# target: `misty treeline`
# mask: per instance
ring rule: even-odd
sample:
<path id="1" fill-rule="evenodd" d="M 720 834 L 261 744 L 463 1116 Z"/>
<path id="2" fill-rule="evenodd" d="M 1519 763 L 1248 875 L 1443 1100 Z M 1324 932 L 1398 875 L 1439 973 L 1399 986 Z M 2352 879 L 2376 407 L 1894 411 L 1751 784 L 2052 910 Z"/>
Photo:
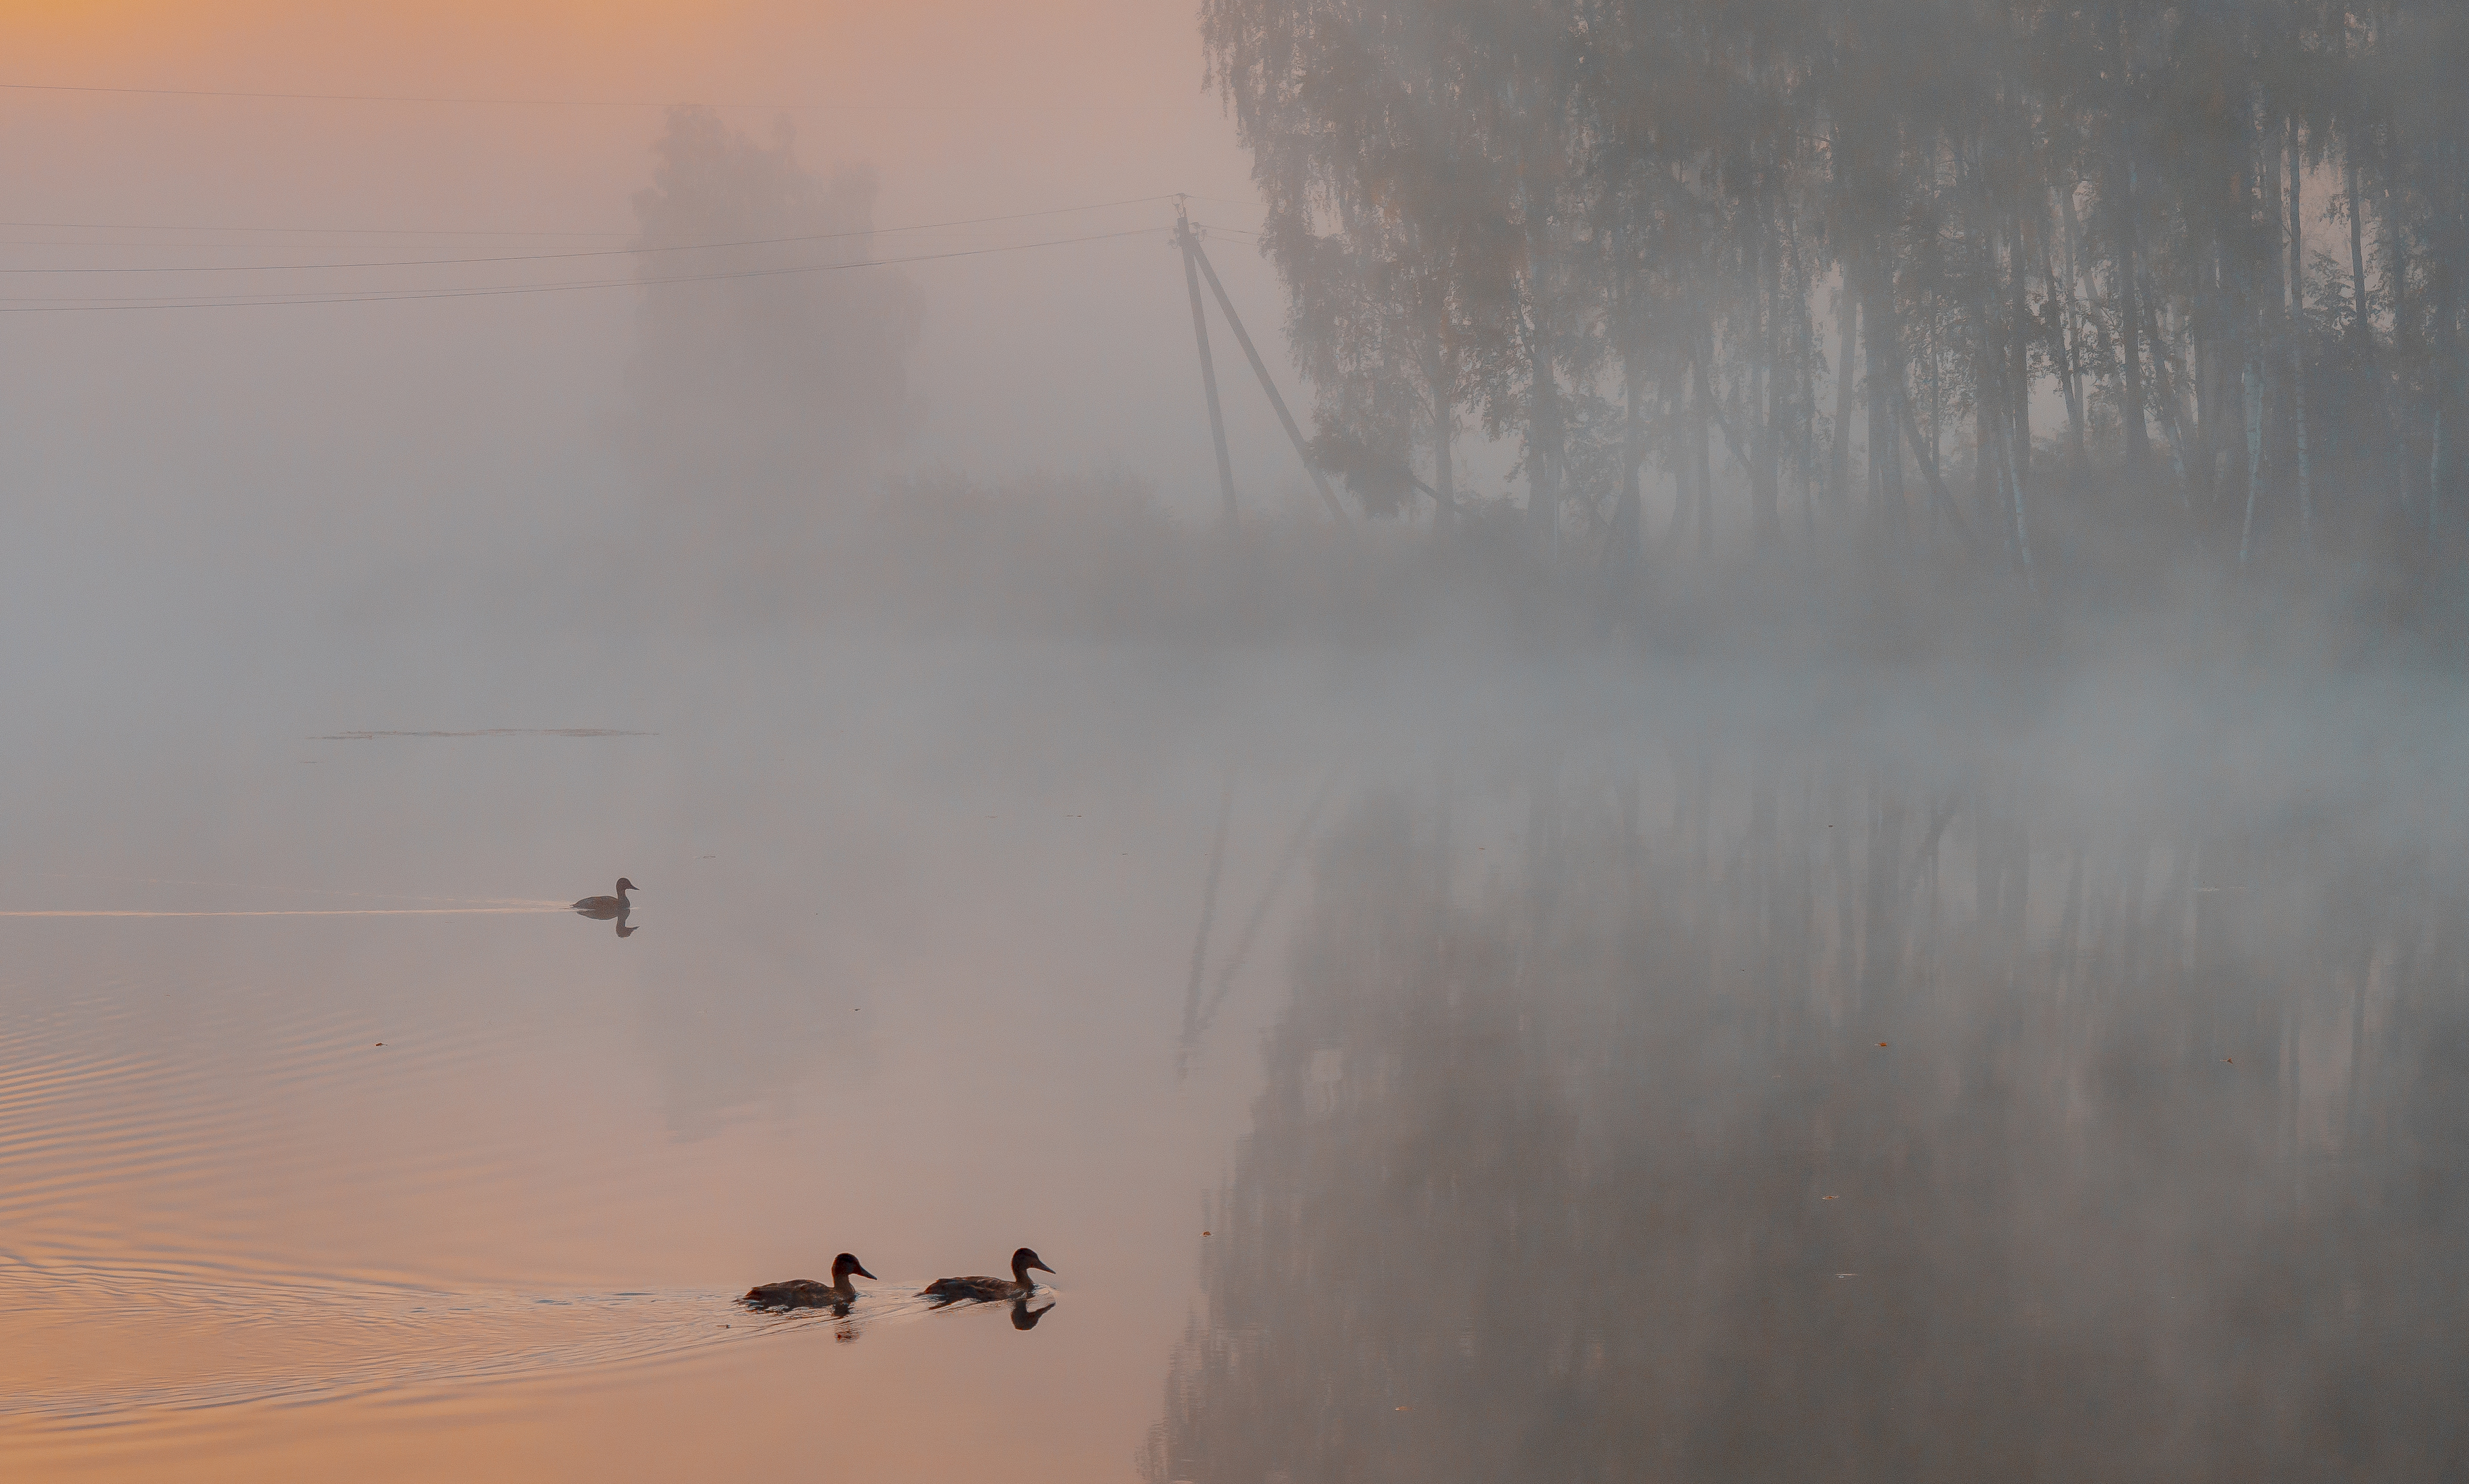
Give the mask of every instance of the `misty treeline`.
<path id="1" fill-rule="evenodd" d="M 1517 443 L 1533 539 L 1630 562 L 1646 552 L 1711 550 L 1721 507 L 1763 547 L 1942 552 L 2027 571 L 2108 552 L 2305 568 L 2345 552 L 2375 572 L 2454 567 L 2469 548 L 2461 469 L 2463 272 L 2469 272 L 2469 13 L 2454 0 L 1203 0 L 1210 73 L 1230 103 L 1268 207 L 1262 245 L 1288 287 L 1292 344 L 1316 395 L 1320 450 L 1374 514 L 1420 500 L 1406 474 L 1423 469 L 1442 512 L 1463 501 L 1451 444 L 1472 426 Z M 1649 468 L 1672 479 L 1668 516 L 1640 489 Z"/>
<path id="2" fill-rule="evenodd" d="M 669 555 L 718 547 L 731 561 L 803 557 L 811 521 L 833 495 L 869 489 L 915 411 L 907 365 L 923 325 L 917 290 L 890 269 L 808 271 L 816 263 L 862 263 L 871 257 L 876 176 L 860 166 L 819 174 L 797 159 L 795 135 L 784 124 L 766 140 L 730 127 L 705 107 L 672 108 L 654 146 L 651 182 L 634 197 L 644 292 L 620 437 L 647 488 L 652 540 Z"/>
<path id="3" fill-rule="evenodd" d="M 704 107 L 675 107 L 653 145 L 649 184 L 635 195 L 642 300 L 616 435 L 636 478 L 642 509 L 630 581 L 595 592 L 671 591 L 668 622 L 770 620 L 797 615 L 900 627 L 1175 638 L 1363 630 L 1417 574 L 1394 569 L 1379 582 L 1305 521 L 1254 520 L 1239 549 L 1171 517 L 1151 481 L 1105 462 L 1068 473 L 1017 469 L 983 478 L 946 467 L 898 468 L 921 404 L 910 369 L 925 317 L 922 294 L 895 267 L 845 267 L 874 259 L 875 174 L 862 166 L 813 169 L 785 124 L 763 135 L 732 126 Z"/>
<path id="4" fill-rule="evenodd" d="M 2301 810 L 2211 785 L 2173 790 L 2162 804 L 2057 798 L 2042 770 L 1932 766 L 1801 744 L 1727 749 L 1700 737 L 1639 764 L 1556 760 L 1373 789 L 1337 812 L 1291 952 L 1292 997 L 1265 1040 L 1266 1082 L 1230 1179 L 1202 1221 L 1206 1306 L 1177 1356 L 1143 1469 L 1155 1483 L 1610 1479 L 2439 1478 L 2469 1470 L 2457 1393 L 2469 1367 L 2463 1073 L 2469 1071 L 2469 884 L 2459 854 L 2336 788 Z"/>

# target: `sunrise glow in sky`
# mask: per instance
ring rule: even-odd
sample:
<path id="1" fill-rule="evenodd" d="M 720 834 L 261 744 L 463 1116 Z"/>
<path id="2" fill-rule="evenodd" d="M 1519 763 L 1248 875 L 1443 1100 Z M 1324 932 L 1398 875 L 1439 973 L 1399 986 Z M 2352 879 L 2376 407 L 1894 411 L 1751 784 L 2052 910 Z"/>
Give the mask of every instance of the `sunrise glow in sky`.
<path id="1" fill-rule="evenodd" d="M 11 222 L 599 234 L 626 232 L 666 103 L 705 103 L 752 133 L 793 127 L 800 157 L 817 168 L 860 161 L 879 171 L 878 227 L 1194 194 L 1227 226 L 1257 223 L 1248 162 L 1205 79 L 1194 19 L 1188 7 L 1118 0 L 1027 6 L 984 0 L 910 4 L 451 4 L 334 7 L 312 3 L 10 5 L 0 11 L 10 42 L 0 93 L 0 189 Z M 915 369 L 929 407 L 913 454 L 925 462 L 1074 464 L 1119 456 L 1160 467 L 1208 459 L 1177 269 L 1159 244 L 1137 242 L 944 266 L 917 278 L 930 308 Z M 1246 247 L 1218 254 L 1231 284 L 1274 341 L 1281 310 L 1267 271 Z M 1150 204 L 1054 218 L 1044 235 L 1165 225 L 1168 207 Z M 352 312 L 278 327 L 286 341 L 394 333 Z M 1263 406 L 1231 406 L 1238 444 L 1277 457 L 1281 442 Z M 337 101 L 184 96 L 192 93 L 332 94 Z M 911 249 L 985 244 L 947 235 Z M 1069 399 L 1042 394 L 1060 379 L 1075 389 Z"/>

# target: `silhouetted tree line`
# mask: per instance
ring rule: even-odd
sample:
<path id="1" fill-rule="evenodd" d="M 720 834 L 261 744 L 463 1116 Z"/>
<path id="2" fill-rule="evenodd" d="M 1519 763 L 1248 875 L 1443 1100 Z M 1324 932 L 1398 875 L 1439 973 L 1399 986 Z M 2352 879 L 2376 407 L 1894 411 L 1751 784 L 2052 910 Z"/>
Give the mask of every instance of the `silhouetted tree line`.
<path id="1" fill-rule="evenodd" d="M 651 182 L 634 197 L 644 290 L 619 436 L 638 466 L 650 505 L 649 537 L 668 560 L 688 561 L 699 552 L 739 573 L 748 565 L 777 571 L 804 559 L 820 490 L 845 500 L 863 491 L 915 407 L 907 366 L 923 320 L 917 290 L 901 277 L 792 271 L 817 261 L 863 262 L 869 257 L 877 180 L 869 169 L 846 166 L 821 175 L 801 163 L 785 124 L 765 140 L 730 126 L 706 107 L 673 107 L 653 146 Z"/>
<path id="2" fill-rule="evenodd" d="M 2240 565 L 2338 547 L 2408 568 L 2463 551 L 2461 316 L 2469 250 L 2469 11 L 2453 0 L 1203 0 L 1205 43 L 1269 206 L 1262 246 L 1288 286 L 1292 345 L 1315 392 L 1322 448 L 1375 514 L 1420 498 L 1402 471 L 1424 468 L 1441 512 L 1460 506 L 1451 443 L 1471 424 L 1518 442 L 1532 536 L 1553 550 L 1575 538 L 1620 563 L 1650 548 L 1712 547 L 1718 469 L 1742 491 L 1755 540 L 1956 550 L 2027 570 L 2084 551 L 2105 531 L 2173 553 L 2191 543 Z M 1673 479 L 1673 515 L 1650 530 L 1640 486 L 1650 459 Z"/>
<path id="3" fill-rule="evenodd" d="M 1489 1479 L 2434 1478 L 2469 1469 L 2469 1435 L 2453 1399 L 2469 1365 L 2461 1073 L 2469 1064 L 2467 882 L 2456 856 L 2351 799 L 2297 810 L 2187 789 L 2182 807 L 2059 808 L 1992 775 L 1765 748 L 1733 761 L 1696 745 L 1634 771 L 1537 766 L 1518 788 L 1391 789 L 1358 801 L 1327 841 L 1292 955 L 1293 997 L 1265 1041 L 1266 1085 L 1202 1247 L 1207 1307 L 1176 1358 L 1143 1468 L 1155 1484 Z"/>

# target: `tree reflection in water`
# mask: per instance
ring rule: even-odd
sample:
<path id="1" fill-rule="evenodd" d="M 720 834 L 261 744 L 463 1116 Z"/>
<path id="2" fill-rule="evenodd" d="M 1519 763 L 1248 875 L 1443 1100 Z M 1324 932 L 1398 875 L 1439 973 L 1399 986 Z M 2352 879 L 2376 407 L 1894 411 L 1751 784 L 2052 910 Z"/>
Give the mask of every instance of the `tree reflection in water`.
<path id="1" fill-rule="evenodd" d="M 1179 1350 L 1143 1465 L 1154 1481 L 2432 1476 L 2469 1469 L 2469 1221 L 2460 1176 L 2469 1153 L 2469 951 L 2457 860 L 2351 810 L 2036 810 L 1974 774 L 1934 790 L 1835 764 L 1753 761 L 1723 789 L 1707 757 L 1637 779 L 1552 775 L 1528 787 L 1522 842 L 1453 849 L 1446 791 L 1394 791 L 1354 801 L 1323 848 L 1250 1136 L 1206 1224 L 1206 1313 Z"/>

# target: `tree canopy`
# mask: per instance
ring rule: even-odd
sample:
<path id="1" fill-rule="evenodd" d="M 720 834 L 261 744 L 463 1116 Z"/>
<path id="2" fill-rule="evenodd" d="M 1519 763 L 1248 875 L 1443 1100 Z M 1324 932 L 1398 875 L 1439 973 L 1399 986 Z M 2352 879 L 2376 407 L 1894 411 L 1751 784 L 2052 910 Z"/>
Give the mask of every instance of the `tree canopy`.
<path id="1" fill-rule="evenodd" d="M 2460 367 L 2469 16 L 2448 0 L 1203 0 L 1206 49 L 1269 206 L 1263 246 L 1288 287 L 1292 344 L 1315 393 L 1323 445 L 1392 463 L 1419 458 L 1447 493 L 1452 439 L 1470 424 L 1517 440 L 1530 532 L 1628 561 L 1652 545 L 1712 545 L 1718 491 L 1758 543 L 1945 551 L 2027 572 L 2114 540 L 2205 551 L 2239 566 L 2341 547 L 2421 570 L 2461 559 Z M 1645 519 L 1640 476 L 1669 473 L 1673 514 Z M 1364 498 L 1373 513 L 1398 507 L 1394 479 Z"/>

